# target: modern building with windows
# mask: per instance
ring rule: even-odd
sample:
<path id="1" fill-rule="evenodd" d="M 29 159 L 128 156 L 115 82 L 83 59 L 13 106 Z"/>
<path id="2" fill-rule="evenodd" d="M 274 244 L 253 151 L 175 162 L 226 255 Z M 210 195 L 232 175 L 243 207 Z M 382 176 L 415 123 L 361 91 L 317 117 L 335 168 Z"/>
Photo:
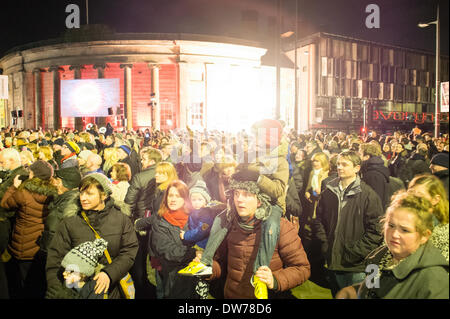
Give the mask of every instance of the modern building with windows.
<path id="1" fill-rule="evenodd" d="M 315 128 L 325 130 L 331 129 L 360 131 L 365 113 L 369 129 L 376 128 L 382 131 L 390 131 L 396 129 L 408 129 L 418 125 L 432 131 L 434 121 L 435 103 L 435 54 L 416 50 L 377 43 L 326 33 L 317 33 L 300 40 L 297 45 L 297 59 L 299 83 L 299 114 L 306 110 L 307 117 L 299 119 L 300 127 Z M 440 56 L 440 82 L 449 81 L 449 56 Z M 449 113 L 440 113 L 441 132 L 448 132 Z M 285 53 L 294 62 L 295 51 L 293 46 Z"/>

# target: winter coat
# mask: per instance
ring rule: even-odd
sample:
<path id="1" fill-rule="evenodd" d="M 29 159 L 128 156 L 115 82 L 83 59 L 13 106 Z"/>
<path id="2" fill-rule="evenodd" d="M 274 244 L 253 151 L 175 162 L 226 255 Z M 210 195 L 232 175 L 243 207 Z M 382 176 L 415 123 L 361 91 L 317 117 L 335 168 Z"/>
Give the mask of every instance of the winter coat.
<path id="1" fill-rule="evenodd" d="M 131 153 L 128 156 L 121 160 L 119 160 L 119 162 L 127 164 L 130 166 L 131 173 L 132 177 L 133 177 L 141 171 L 141 165 L 139 157 L 137 153 L 134 149 L 131 149 Z"/>
<path id="2" fill-rule="evenodd" d="M 272 204 L 277 205 L 283 209 L 283 215 L 286 211 L 286 195 L 289 178 L 289 165 L 286 159 L 288 145 L 287 141 L 282 141 L 282 143 L 268 154 L 262 155 L 256 159 L 256 162 L 249 165 L 249 167 L 258 167 L 261 174 L 258 180 L 258 185 L 261 191 L 269 196 L 272 200 Z"/>
<path id="3" fill-rule="evenodd" d="M 216 252 L 213 263 L 213 273 L 212 280 L 222 276 L 226 276 L 224 292 L 224 297 L 228 299 L 255 299 L 254 289 L 250 282 L 253 275 L 253 267 L 256 257 L 261 235 L 261 227 L 262 223 L 258 223 L 253 230 L 249 231 L 244 230 L 237 224 L 237 218 L 233 218 L 231 228 L 224 240 Z M 295 287 L 305 282 L 310 277 L 310 265 L 300 239 L 294 226 L 284 218 L 280 219 L 280 235 L 273 255 L 269 266 L 276 281 L 276 290 L 269 290 L 270 297 L 276 297 L 277 294 Z"/>
<path id="4" fill-rule="evenodd" d="M 9 249 L 11 253 L 16 259 L 23 260 L 32 260 L 39 249 L 37 241 L 43 233 L 45 220 L 49 212 L 48 207 L 49 203 L 57 196 L 57 192 L 56 188 L 43 181 L 38 178 L 33 178 L 23 182 L 23 183 L 17 190 L 13 185 L 8 189 L 2 199 L 1 204 L 3 208 L 16 210 L 16 218 L 11 241 L 9 245 Z"/>
<path id="5" fill-rule="evenodd" d="M 211 228 L 215 217 L 222 211 L 227 208 L 225 204 L 210 206 L 191 211 L 188 221 L 188 228 L 189 230 L 185 232 L 184 237 L 184 241 L 191 245 L 195 244 L 202 248 L 205 248 L 207 243 Z"/>
<path id="6" fill-rule="evenodd" d="M 405 150 L 393 157 L 389 162 L 388 167 L 390 171 L 390 176 L 396 177 L 399 178 L 405 174 L 406 166 L 406 161 L 408 158 L 408 152 Z"/>
<path id="7" fill-rule="evenodd" d="M 171 224 L 161 216 L 157 215 L 152 215 L 154 221 L 151 225 L 151 229 L 149 233 L 150 241 L 150 255 L 159 259 L 162 268 L 160 272 L 165 298 L 169 297 L 178 275 L 177 272 L 184 267 L 195 258 L 195 249 L 189 246 L 184 244 L 180 238 L 180 228 Z M 188 222 L 183 229 L 184 231 L 188 231 Z"/>
<path id="8" fill-rule="evenodd" d="M 321 243 L 321 250 L 325 257 L 329 269 L 336 271 L 359 272 L 364 272 L 364 267 L 363 262 L 366 256 L 374 249 L 380 246 L 383 240 L 381 228 L 380 219 L 384 214 L 380 198 L 371 187 L 366 184 L 357 176 L 355 181 L 347 187 L 343 195 L 339 189 L 339 178 L 337 178 L 327 184 L 326 189 L 321 195 L 317 208 L 317 217 L 314 222 L 317 237 Z"/>
<path id="9" fill-rule="evenodd" d="M 374 190 L 376 194 L 378 194 L 382 202 L 383 208 L 386 208 L 389 201 L 389 180 L 390 172 L 388 168 L 384 166 L 384 162 L 382 158 L 378 156 L 374 156 L 365 161 L 362 163 L 360 172 L 362 176 L 362 180 Z"/>
<path id="10" fill-rule="evenodd" d="M 130 208 L 132 212 L 132 219 L 135 220 L 144 217 L 145 213 L 145 210 L 149 208 L 151 203 L 151 194 L 153 194 L 156 187 L 155 172 L 156 164 L 145 169 L 141 172 L 135 175 L 132 179 L 125 198 L 124 202 L 130 205 Z"/>
<path id="11" fill-rule="evenodd" d="M 42 236 L 39 242 L 39 245 L 42 251 L 47 252 L 49 246 L 59 224 L 64 217 L 68 215 L 75 215 L 80 209 L 79 196 L 80 194 L 78 189 L 74 189 L 66 192 L 58 196 L 55 200 L 50 203 L 49 208 L 49 213 L 46 219 Z"/>
<path id="12" fill-rule="evenodd" d="M 407 186 L 409 183 L 415 176 L 426 173 L 431 174 L 430 165 L 430 161 L 423 156 L 417 153 L 413 153 L 410 158 L 406 160 L 405 167 L 406 169 L 402 171 L 399 177 Z"/>
<path id="13" fill-rule="evenodd" d="M 111 299 L 118 299 L 122 297 L 119 291 L 118 283 L 127 273 L 133 265 L 138 249 L 138 243 L 133 226 L 129 217 L 125 215 L 115 203 L 113 199 L 109 198 L 105 201 L 105 208 L 100 211 L 85 211 L 91 225 L 98 233 L 103 238 L 109 243 L 107 249 L 113 262 L 110 265 L 104 255 L 99 259 L 99 263 L 104 265 L 103 272 L 107 273 L 111 281 L 108 296 Z M 65 217 L 59 224 L 48 249 L 46 268 L 48 288 L 46 298 L 53 298 L 61 290 L 67 289 L 61 275 L 64 270 L 61 266 L 61 262 L 65 255 L 73 248 L 84 242 L 95 240 L 95 234 L 82 217 L 80 211 L 72 215 Z"/>
<path id="14" fill-rule="evenodd" d="M 11 229 L 12 227 L 10 219 L 14 215 L 14 211 L 6 209 L 0 206 L 0 255 L 6 248 L 10 240 Z M 28 172 L 21 166 L 9 172 L 8 172 L 2 176 L 2 181 L 0 184 L 0 200 L 3 198 L 5 193 L 13 183 L 14 180 L 17 175 L 25 174 Z"/>
<path id="15" fill-rule="evenodd" d="M 449 225 L 448 223 L 446 224 L 439 224 L 435 226 L 429 240 L 434 246 L 440 250 L 443 256 L 446 260 L 448 263 L 449 259 Z"/>
<path id="16" fill-rule="evenodd" d="M 217 201 L 221 201 L 219 186 L 220 179 L 219 172 L 217 165 L 212 166 L 209 170 L 206 170 L 202 176 L 202 178 L 205 182 L 209 193 L 211 197 L 211 200 Z"/>
<path id="17" fill-rule="evenodd" d="M 303 210 L 299 196 L 299 191 L 296 185 L 294 175 L 290 178 L 288 183 L 288 187 L 286 197 L 286 215 L 287 217 L 291 216 L 300 217 L 302 213 Z M 293 169 L 296 170 L 296 168 L 294 165 Z"/>
<path id="18" fill-rule="evenodd" d="M 437 248 L 435 248 L 429 241 L 420 247 L 413 253 L 404 259 L 394 268 L 390 270 L 381 268 L 378 288 L 374 287 L 369 289 L 363 281 L 358 290 L 358 294 L 361 299 L 449 299 L 449 284 L 448 277 L 449 265 Z M 381 260 L 386 254 L 390 254 L 388 248 L 384 245 L 371 253 L 366 262 L 368 264 L 380 265 Z"/>
<path id="19" fill-rule="evenodd" d="M 449 169 L 447 169 L 445 170 L 439 171 L 433 174 L 434 175 L 440 179 L 443 184 L 447 194 L 449 194 Z"/>

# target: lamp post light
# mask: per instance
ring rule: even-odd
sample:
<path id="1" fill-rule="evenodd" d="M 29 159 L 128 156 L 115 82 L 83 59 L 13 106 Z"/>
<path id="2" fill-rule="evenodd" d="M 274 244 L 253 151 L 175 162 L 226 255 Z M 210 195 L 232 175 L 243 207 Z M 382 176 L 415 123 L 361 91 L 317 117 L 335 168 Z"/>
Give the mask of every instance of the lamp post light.
<path id="1" fill-rule="evenodd" d="M 436 78 L 435 99 L 435 119 L 434 134 L 435 138 L 439 138 L 439 101 L 440 77 L 439 61 L 440 59 L 440 33 L 439 10 L 439 4 L 437 4 L 437 9 L 436 20 L 431 22 L 425 23 L 420 23 L 417 25 L 421 28 L 424 28 L 434 24 L 436 25 L 436 55 L 435 74 Z"/>

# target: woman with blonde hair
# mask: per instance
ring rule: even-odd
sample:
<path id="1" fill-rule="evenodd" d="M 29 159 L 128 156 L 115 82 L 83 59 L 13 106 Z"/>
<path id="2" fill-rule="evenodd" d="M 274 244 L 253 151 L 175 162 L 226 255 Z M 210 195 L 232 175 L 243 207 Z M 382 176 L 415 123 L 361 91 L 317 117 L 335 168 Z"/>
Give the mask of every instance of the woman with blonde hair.
<path id="1" fill-rule="evenodd" d="M 130 184 L 129 183 L 131 179 L 131 170 L 128 164 L 124 163 L 117 163 L 112 166 L 111 172 L 112 186 L 112 193 L 111 197 L 118 201 L 124 201 Z"/>
<path id="2" fill-rule="evenodd" d="M 103 154 L 104 162 L 103 167 L 103 171 L 108 175 L 114 164 L 118 163 L 119 161 L 119 154 L 117 148 L 111 147 L 104 149 Z"/>
<path id="3" fill-rule="evenodd" d="M 422 174 L 424 175 L 419 175 L 413 178 L 409 184 L 408 188 L 408 192 L 415 194 L 417 196 L 425 198 L 431 202 L 433 206 L 433 215 L 434 229 L 432 234 L 430 240 L 441 252 L 448 262 L 449 258 L 449 201 L 444 186 L 437 176 L 429 174 Z"/>
<path id="4" fill-rule="evenodd" d="M 383 220 L 384 238 L 385 244 L 369 254 L 365 263 L 373 269 L 362 283 L 346 287 L 337 293 L 336 298 L 341 299 L 449 299 L 448 263 L 437 248 L 429 240 L 433 230 L 433 204 L 424 197 L 419 197 L 410 192 L 402 191 L 395 195 L 389 207 Z"/>
<path id="5" fill-rule="evenodd" d="M 320 152 L 312 155 L 312 170 L 309 177 L 308 182 L 306 189 L 305 196 L 308 201 L 313 204 L 312 218 L 315 219 L 315 215 L 316 209 L 317 204 L 321 190 L 322 181 L 328 177 L 328 173 L 330 169 L 329 163 L 329 159 L 325 153 Z"/>
<path id="6" fill-rule="evenodd" d="M 54 170 L 57 170 L 58 169 L 58 165 L 54 159 L 53 156 L 53 149 L 49 146 L 40 146 L 38 152 L 38 159 L 41 160 L 48 162 L 52 166 Z"/>

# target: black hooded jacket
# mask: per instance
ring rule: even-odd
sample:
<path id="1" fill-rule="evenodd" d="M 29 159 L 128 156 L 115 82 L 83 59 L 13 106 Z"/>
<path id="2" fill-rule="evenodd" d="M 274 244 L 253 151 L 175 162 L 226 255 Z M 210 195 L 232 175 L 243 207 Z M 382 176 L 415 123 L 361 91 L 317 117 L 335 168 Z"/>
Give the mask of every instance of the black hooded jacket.
<path id="1" fill-rule="evenodd" d="M 387 206 L 389 194 L 389 180 L 390 172 L 388 168 L 384 164 L 383 159 L 379 156 L 373 156 L 362 163 L 361 168 L 361 176 L 363 181 L 367 184 L 379 195 L 383 205 L 383 208 Z"/>

